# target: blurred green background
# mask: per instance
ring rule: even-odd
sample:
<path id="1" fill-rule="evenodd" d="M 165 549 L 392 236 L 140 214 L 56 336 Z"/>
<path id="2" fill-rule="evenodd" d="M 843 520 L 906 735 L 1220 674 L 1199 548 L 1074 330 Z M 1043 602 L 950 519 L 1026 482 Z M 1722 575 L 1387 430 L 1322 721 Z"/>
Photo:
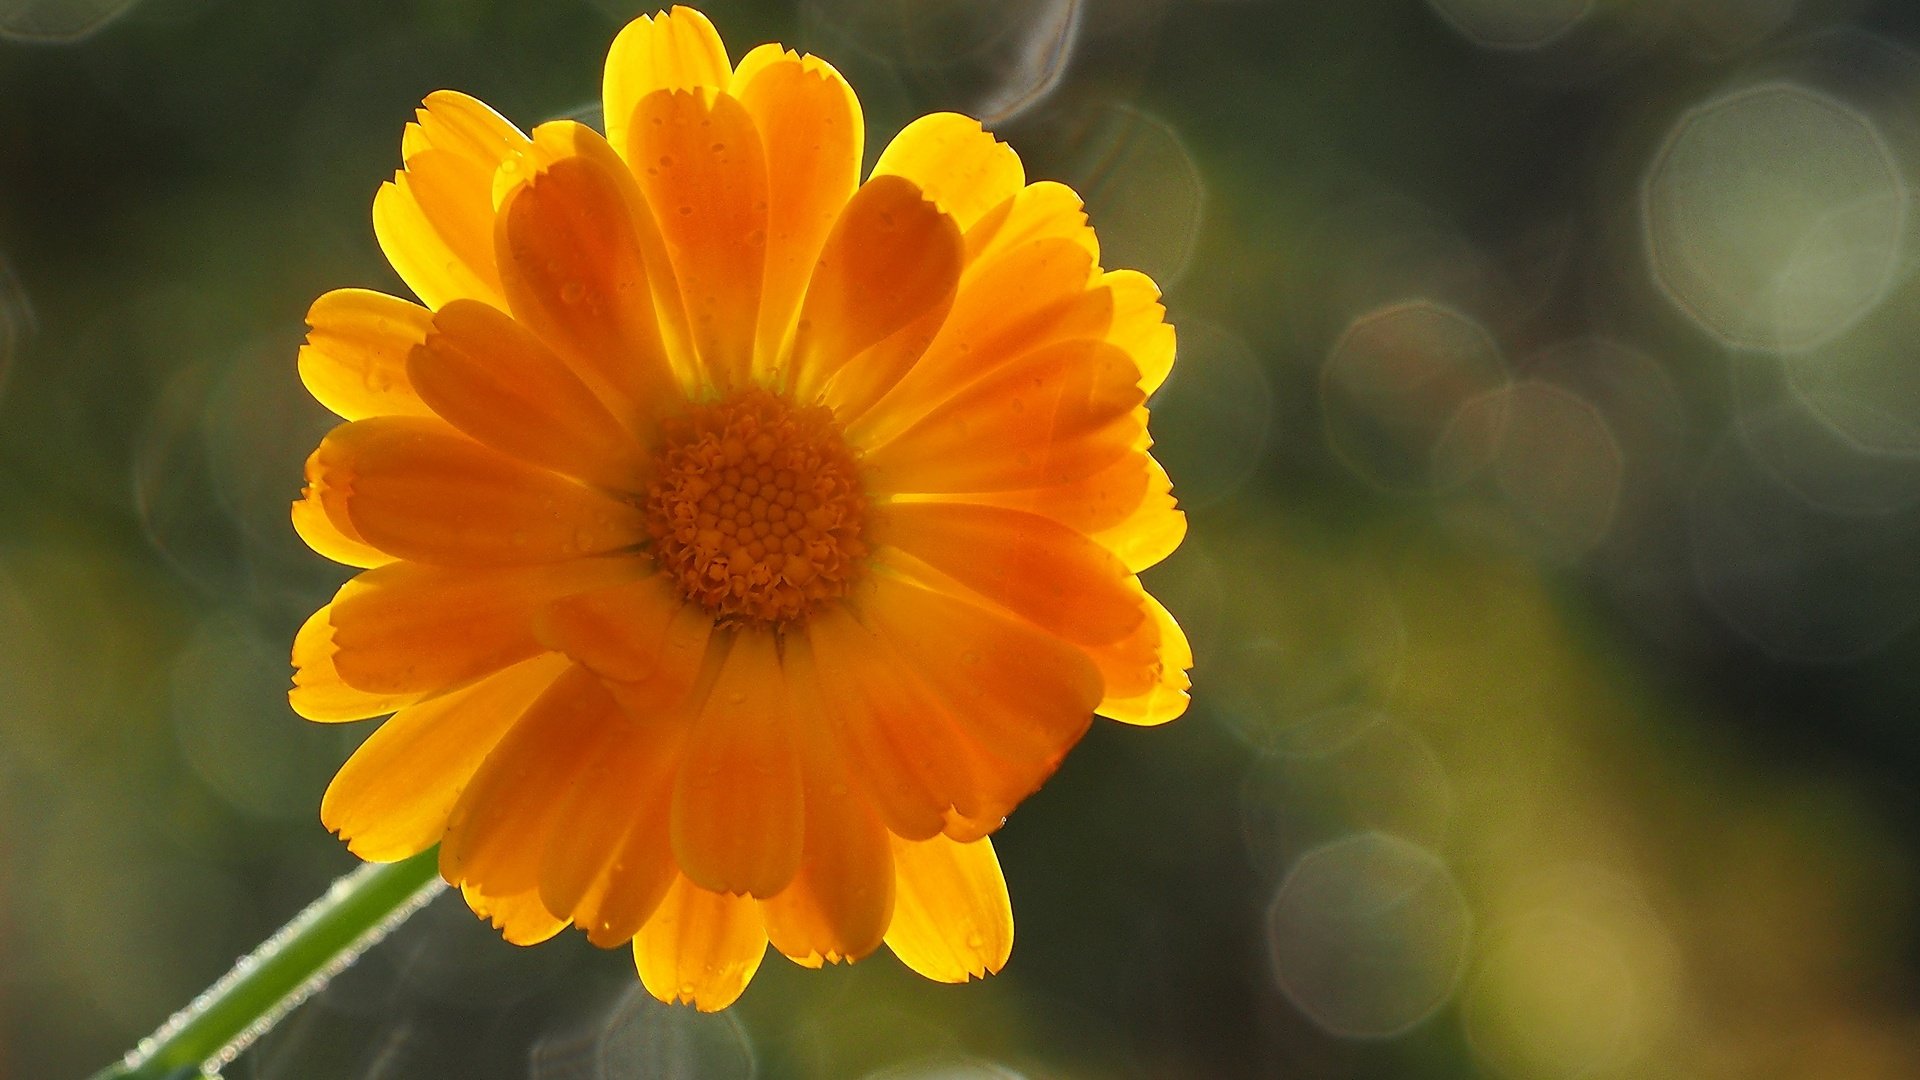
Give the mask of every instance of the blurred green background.
<path id="1" fill-rule="evenodd" d="M 926 984 L 887 957 L 813 975 L 772 957 L 738 1008 L 716 1018 L 654 1005 L 622 952 L 598 953 L 574 935 L 516 950 L 444 897 L 227 1070 L 230 1078 L 1002 1077 L 1893 1078 L 1919 1075 L 1920 474 L 1920 10 L 1903 0 L 804 0 L 706 5 L 735 53 L 772 38 L 822 53 L 850 76 L 868 111 L 870 156 L 906 118 L 943 107 L 983 115 L 1030 167 L 1085 194 L 1109 265 L 1144 268 L 1165 287 L 1183 356 L 1154 413 L 1159 449 L 1191 514 L 1192 536 L 1149 580 L 1190 630 L 1198 656 L 1192 713 L 1158 731 L 1103 724 L 998 837 L 1019 927 L 1009 970 L 973 988 Z M 344 575 L 300 546 L 286 522 L 304 456 L 330 423 L 293 374 L 306 304 L 338 285 L 403 291 L 374 246 L 367 211 L 417 100 L 441 86 L 474 92 L 521 125 L 596 113 L 600 59 L 631 2 L 0 0 L 0 1077 L 80 1077 L 113 1059 L 353 864 L 316 820 L 323 785 L 367 727 L 306 725 L 283 701 L 292 631 Z"/>

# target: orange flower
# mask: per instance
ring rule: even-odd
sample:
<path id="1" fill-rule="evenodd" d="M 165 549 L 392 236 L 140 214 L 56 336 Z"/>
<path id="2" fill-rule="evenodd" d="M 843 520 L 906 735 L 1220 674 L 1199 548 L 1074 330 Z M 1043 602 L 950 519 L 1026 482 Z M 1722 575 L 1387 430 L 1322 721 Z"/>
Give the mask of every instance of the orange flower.
<path id="1" fill-rule="evenodd" d="M 1147 446 L 1145 398 L 1167 376 L 1175 345 L 1154 285 L 1138 272 L 1103 271 L 1078 198 L 1066 186 L 1026 182 L 1016 155 L 962 115 L 927 115 L 900 132 L 861 183 L 863 120 L 852 90 L 824 61 L 762 45 L 734 66 L 702 14 L 679 8 L 623 29 L 605 66 L 606 136 L 565 120 L 523 134 L 474 98 L 432 94 L 402 139 L 404 167 L 374 200 L 374 228 L 389 260 L 426 306 L 368 291 L 336 290 L 314 304 L 299 371 L 314 396 L 345 419 L 310 457 L 293 524 L 317 553 L 362 569 L 297 635 L 293 707 L 315 721 L 391 716 L 345 764 L 326 793 L 321 816 L 362 859 L 395 860 L 439 844 L 441 873 L 517 944 L 541 941 L 571 922 L 602 947 L 632 941 L 642 981 L 656 996 L 717 1010 L 740 995 L 770 943 L 803 965 L 856 960 L 885 943 L 916 972 L 955 983 L 1000 969 L 1012 944 L 1010 901 L 987 835 L 1048 777 L 1097 713 L 1132 724 L 1164 723 L 1184 710 L 1191 655 L 1177 625 L 1135 577 L 1181 542 L 1185 523 Z"/>

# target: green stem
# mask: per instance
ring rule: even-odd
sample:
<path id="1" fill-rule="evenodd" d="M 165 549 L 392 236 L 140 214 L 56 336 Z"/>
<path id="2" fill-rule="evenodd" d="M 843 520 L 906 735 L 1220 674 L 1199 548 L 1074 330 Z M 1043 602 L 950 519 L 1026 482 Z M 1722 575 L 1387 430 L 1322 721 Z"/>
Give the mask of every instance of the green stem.
<path id="1" fill-rule="evenodd" d="M 118 1064 L 96 1074 L 92 1080 L 177 1080 L 215 1074 L 293 1008 L 317 991 L 438 893 L 442 886 L 437 874 L 437 848 L 397 863 L 364 865 L 337 880 L 327 891 L 188 1006 L 145 1039 Z"/>

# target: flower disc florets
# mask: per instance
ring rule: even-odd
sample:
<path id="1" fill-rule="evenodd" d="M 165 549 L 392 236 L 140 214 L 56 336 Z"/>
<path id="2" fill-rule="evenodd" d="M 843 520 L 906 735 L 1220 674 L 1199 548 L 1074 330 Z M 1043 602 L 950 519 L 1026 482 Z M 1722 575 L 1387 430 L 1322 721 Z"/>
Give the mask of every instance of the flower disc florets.
<path id="1" fill-rule="evenodd" d="M 819 603 L 845 594 L 867 551 L 862 535 L 866 506 L 855 460 L 826 406 L 800 407 L 768 390 L 754 389 L 701 405 L 665 422 L 645 506 L 656 562 L 674 578 L 685 595 L 712 612 L 717 621 L 773 627 L 795 621 Z"/>

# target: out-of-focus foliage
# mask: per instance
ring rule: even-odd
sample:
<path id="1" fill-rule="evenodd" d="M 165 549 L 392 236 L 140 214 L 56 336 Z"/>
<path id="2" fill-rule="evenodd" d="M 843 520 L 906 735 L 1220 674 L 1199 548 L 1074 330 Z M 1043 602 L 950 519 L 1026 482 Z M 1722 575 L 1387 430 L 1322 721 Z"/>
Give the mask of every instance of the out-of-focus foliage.
<path id="1" fill-rule="evenodd" d="M 1920 18 L 1905 0 L 917 0 L 713 1 L 728 41 L 784 40 L 828 55 L 862 93 L 874 148 L 911 115 L 948 107 L 987 117 L 1030 167 L 1084 193 L 1109 265 L 1144 268 L 1166 288 L 1183 358 L 1155 406 L 1157 446 L 1193 516 L 1190 541 L 1150 582 L 1190 630 L 1198 658 L 1192 715 L 1153 732 L 1103 725 L 998 839 L 1020 926 L 1007 973 L 970 989 L 927 985 L 884 957 L 810 977 L 772 959 L 741 1006 L 717 1018 L 658 1006 L 636 987 L 629 960 L 566 937 L 530 950 L 505 945 L 452 900 L 438 902 L 260 1044 L 230 1077 L 1366 1077 L 1902 1077 L 1920 1060 L 1915 941 L 1920 690 Z M 320 792 L 360 729 L 303 724 L 283 702 L 292 630 L 343 576 L 302 549 L 285 521 L 303 456 L 329 424 L 292 369 L 307 301 L 336 285 L 400 289 L 374 247 L 366 211 L 417 99 L 441 86 L 474 92 L 521 124 L 595 114 L 600 55 L 634 5 L 613 0 L 243 3 L 238 0 L 0 0 L 0 1077 L 82 1076 L 129 1046 L 352 863 L 315 820 Z"/>

